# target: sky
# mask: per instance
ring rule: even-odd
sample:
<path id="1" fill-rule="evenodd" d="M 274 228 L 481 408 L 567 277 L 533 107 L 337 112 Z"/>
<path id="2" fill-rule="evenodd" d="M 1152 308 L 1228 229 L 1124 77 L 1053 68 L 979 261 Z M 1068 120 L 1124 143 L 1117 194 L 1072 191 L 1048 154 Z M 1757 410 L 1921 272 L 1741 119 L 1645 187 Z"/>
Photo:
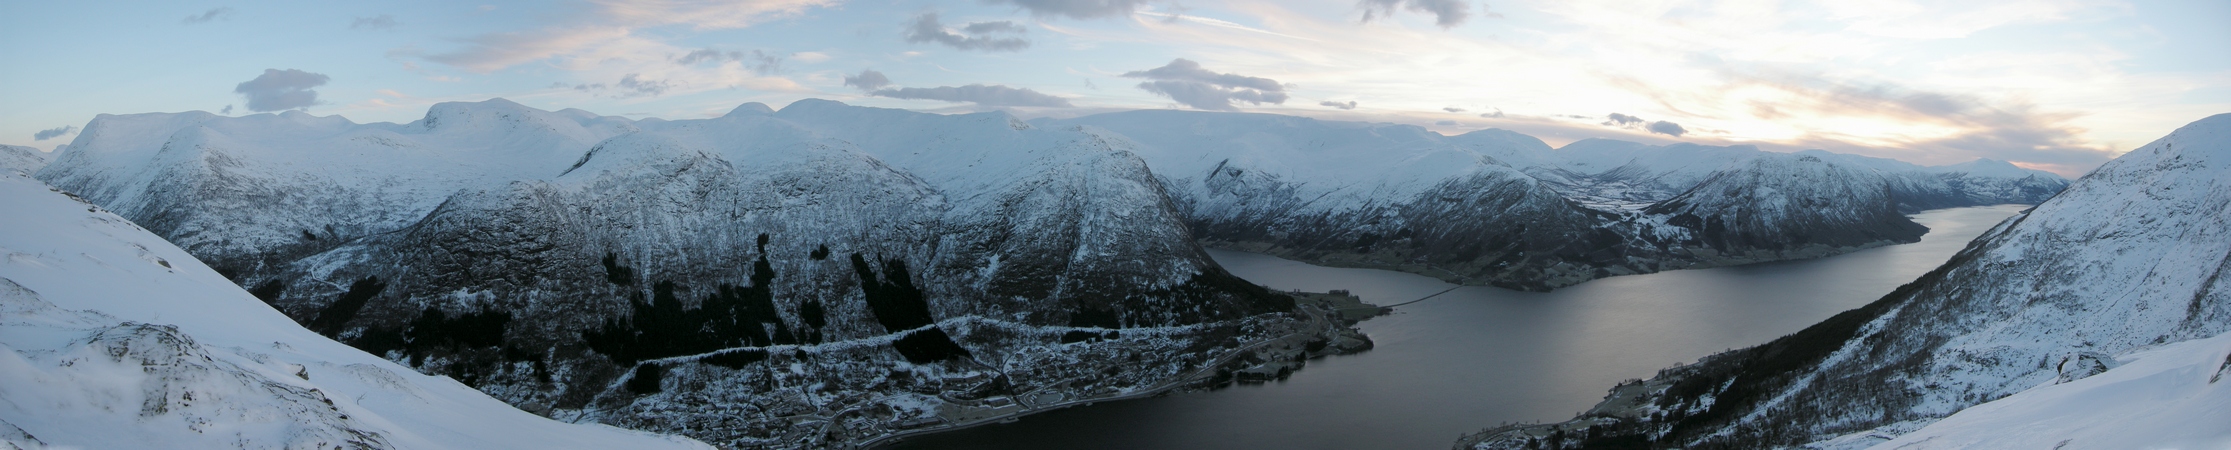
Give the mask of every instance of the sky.
<path id="1" fill-rule="evenodd" d="M 780 106 L 805 98 L 941 113 L 1005 110 L 1022 117 L 1070 117 L 1120 110 L 1162 108 L 1235 111 L 1417 125 L 1450 135 L 1494 127 L 1535 135 L 1555 146 L 1591 137 L 1655 143 L 1745 144 L 1779 152 L 1816 148 L 1938 165 L 1990 158 L 2074 176 L 2199 118 L 2231 111 L 2231 5 L 2221 0 L 1871 1 L 1649 0 L 1186 0 L 737 0 L 410 1 L 378 2 L 286 1 L 10 2 L 0 10 L 0 143 L 51 149 L 67 142 L 95 115 L 198 110 L 234 116 L 292 110 L 369 122 L 416 121 L 432 103 L 505 98 L 542 109 L 578 108 L 606 115 L 684 119 L 718 116 L 748 101 Z"/>

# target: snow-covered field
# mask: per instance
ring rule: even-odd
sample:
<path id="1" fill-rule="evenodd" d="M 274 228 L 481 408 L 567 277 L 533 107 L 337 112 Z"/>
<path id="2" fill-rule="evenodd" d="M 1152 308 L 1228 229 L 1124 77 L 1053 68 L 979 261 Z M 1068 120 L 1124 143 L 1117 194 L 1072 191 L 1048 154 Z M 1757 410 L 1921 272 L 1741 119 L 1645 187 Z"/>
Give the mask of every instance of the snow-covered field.
<path id="1" fill-rule="evenodd" d="M 1917 430 L 1873 447 L 1888 450 L 1961 449 L 2231 449 L 2231 379 L 2231 333 L 2192 340 L 2131 352 L 2119 358 L 2118 366 L 2093 376 L 2062 383 L 2044 384 L 2001 399 L 1971 407 Z"/>

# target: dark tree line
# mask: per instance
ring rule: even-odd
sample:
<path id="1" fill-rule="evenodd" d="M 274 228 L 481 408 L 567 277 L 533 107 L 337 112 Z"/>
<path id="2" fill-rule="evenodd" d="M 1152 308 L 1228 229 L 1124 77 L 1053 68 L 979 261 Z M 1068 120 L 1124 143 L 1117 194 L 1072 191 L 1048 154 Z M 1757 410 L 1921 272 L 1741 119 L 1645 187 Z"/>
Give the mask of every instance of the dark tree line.
<path id="1" fill-rule="evenodd" d="M 673 281 L 660 281 L 653 286 L 650 301 L 644 301 L 639 291 L 630 302 L 630 314 L 625 318 L 607 319 L 600 327 L 583 333 L 583 341 L 588 347 L 622 365 L 632 365 L 641 360 L 705 353 L 727 348 L 802 343 L 781 318 L 773 302 L 772 285 L 776 275 L 765 253 L 767 237 L 761 234 L 759 241 L 760 254 L 752 269 L 749 286 L 719 285 L 694 308 L 685 308 Z M 623 279 L 632 280 L 633 270 L 618 264 L 616 257 L 607 256 L 608 281 L 624 287 Z M 819 335 L 817 326 L 813 336 Z"/>

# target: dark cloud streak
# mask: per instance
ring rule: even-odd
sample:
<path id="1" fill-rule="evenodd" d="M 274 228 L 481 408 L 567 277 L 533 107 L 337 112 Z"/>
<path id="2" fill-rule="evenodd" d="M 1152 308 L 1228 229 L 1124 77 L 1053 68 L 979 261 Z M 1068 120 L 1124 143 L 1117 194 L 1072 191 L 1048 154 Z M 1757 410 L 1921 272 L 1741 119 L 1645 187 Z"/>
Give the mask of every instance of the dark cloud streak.
<path id="1" fill-rule="evenodd" d="M 386 30 L 392 29 L 400 24 L 390 15 L 383 14 L 373 17 L 358 17 L 354 18 L 349 29 L 363 29 Z"/>
<path id="2" fill-rule="evenodd" d="M 1162 67 L 1125 73 L 1123 77 L 1153 80 L 1141 83 L 1136 87 L 1197 109 L 1225 111 L 1237 111 L 1234 101 L 1259 105 L 1264 103 L 1281 104 L 1289 98 L 1284 86 L 1273 79 L 1215 72 L 1204 69 L 1196 62 L 1181 57 Z"/>
<path id="3" fill-rule="evenodd" d="M 191 15 L 187 16 L 181 20 L 181 24 L 196 24 L 205 23 L 221 19 L 229 19 L 233 14 L 234 10 L 229 7 L 218 7 L 197 15 Z"/>
<path id="4" fill-rule="evenodd" d="M 855 87 L 865 92 L 872 92 L 890 85 L 891 83 L 887 76 L 880 72 L 871 69 L 867 69 L 855 76 L 848 76 L 844 78 L 844 85 Z"/>
<path id="5" fill-rule="evenodd" d="M 911 43 L 935 43 L 961 50 L 997 52 L 1002 51 L 1021 51 L 1031 46 L 1029 41 L 1019 37 L 991 37 L 984 34 L 999 33 L 1022 33 L 1026 31 L 1024 27 L 1009 21 L 979 22 L 966 25 L 964 29 L 969 35 L 954 33 L 946 29 L 935 12 L 928 12 L 915 16 L 903 31 L 905 41 Z"/>
<path id="6" fill-rule="evenodd" d="M 331 80 L 329 76 L 293 69 L 267 69 L 263 74 L 249 81 L 238 84 L 234 92 L 246 97 L 248 110 L 254 112 L 267 112 L 306 108 L 318 104 L 317 93 L 313 88 L 324 85 Z"/>
<path id="7" fill-rule="evenodd" d="M 39 131 L 34 134 L 35 141 L 43 141 L 70 134 L 76 130 L 76 126 L 64 126 L 55 128 Z"/>
<path id="8" fill-rule="evenodd" d="M 732 61 L 739 62 L 747 69 L 761 76 L 775 75 L 781 72 L 785 57 L 769 54 L 760 50 L 753 50 L 749 52 L 737 51 L 723 51 L 711 48 L 706 48 L 693 51 L 673 61 L 678 65 L 691 65 L 706 62 L 718 63 Z"/>
<path id="9" fill-rule="evenodd" d="M 1399 9 L 1405 9 L 1416 12 L 1433 14 L 1436 18 L 1436 25 L 1444 29 L 1461 25 L 1471 17 L 1470 4 L 1463 0 L 1362 0 L 1358 6 L 1364 10 L 1363 22 L 1385 19 L 1391 16 Z M 1498 13 L 1490 17 L 1500 17 Z"/>

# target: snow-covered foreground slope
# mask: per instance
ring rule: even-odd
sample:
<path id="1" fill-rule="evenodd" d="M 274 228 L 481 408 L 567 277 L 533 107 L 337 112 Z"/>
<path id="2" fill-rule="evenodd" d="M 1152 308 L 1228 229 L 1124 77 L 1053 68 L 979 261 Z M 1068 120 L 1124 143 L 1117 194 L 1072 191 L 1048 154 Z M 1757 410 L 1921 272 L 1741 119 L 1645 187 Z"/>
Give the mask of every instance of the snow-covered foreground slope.
<path id="1" fill-rule="evenodd" d="M 2231 286 L 2217 283 L 2231 268 L 2231 113 L 2202 119 L 2108 163 L 2048 201 L 1987 231 L 1943 266 L 1878 301 L 1764 345 L 1707 357 L 1694 365 L 1666 369 L 1645 383 L 1622 386 L 1591 415 L 1562 424 L 1498 428 L 1466 440 L 1485 448 L 1523 448 L 1527 438 L 1586 431 L 1601 445 L 1646 443 L 1704 448 L 1785 446 L 1811 443 L 1838 448 L 1865 446 L 1918 429 L 1973 406 L 2027 392 L 2037 395 L 1978 413 L 1977 422 L 1953 422 L 1943 436 L 1990 439 L 1974 433 L 2021 433 L 2017 430 L 1986 431 L 1971 425 L 2007 417 L 2053 416 L 2066 423 L 2128 420 L 2101 410 L 2026 410 L 2065 401 L 2080 390 L 2129 394 L 2121 408 L 2175 408 L 2222 388 L 2188 378 L 2210 378 L 2226 359 L 2217 337 L 2231 328 Z M 2231 433 L 2219 414 L 2171 419 L 2175 425 L 2210 430 L 2209 440 Z M 2200 367 L 2190 352 L 2214 352 L 2217 369 L 2181 370 L 2170 366 Z M 2128 369 L 2132 372 L 2086 384 L 2074 383 Z M 2165 445 L 2192 435 L 2159 435 Z M 2115 368 L 2118 360 L 2158 361 Z M 2093 436 L 2071 428 L 2063 437 Z"/>
<path id="2" fill-rule="evenodd" d="M 25 448 L 505 448 L 709 448 L 695 441 L 595 425 L 566 424 L 526 413 L 449 379 L 424 375 L 308 331 L 246 293 L 184 251 L 121 218 L 18 174 L 0 174 L 0 271 L 0 443 Z"/>
<path id="3" fill-rule="evenodd" d="M 2231 449 L 2231 379 L 2231 333 L 2176 343 L 2125 355 L 2116 368 L 2093 376 L 2059 384 L 2042 385 L 1992 402 L 1979 404 L 1873 448 L 1895 450 L 1956 449 L 2019 449 L 2108 450 L 2157 448 L 2168 449 Z"/>

